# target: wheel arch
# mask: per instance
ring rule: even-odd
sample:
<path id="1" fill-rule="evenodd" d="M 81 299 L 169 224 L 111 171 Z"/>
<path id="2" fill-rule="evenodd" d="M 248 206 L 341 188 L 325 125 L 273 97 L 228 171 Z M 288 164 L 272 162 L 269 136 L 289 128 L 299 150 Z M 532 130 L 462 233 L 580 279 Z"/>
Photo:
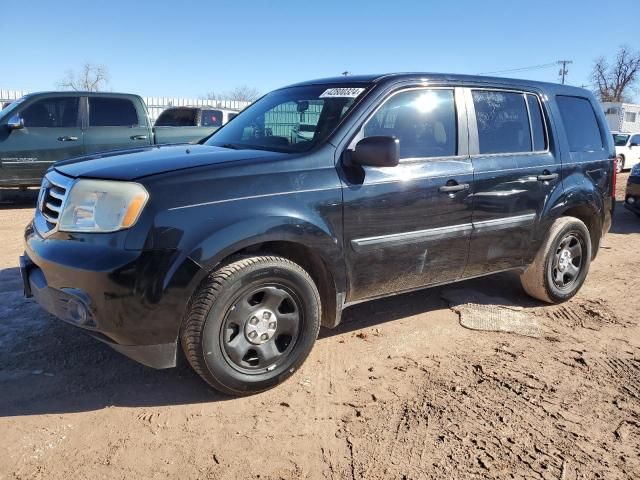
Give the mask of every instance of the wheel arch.
<path id="1" fill-rule="evenodd" d="M 346 287 L 346 274 L 342 249 L 342 240 L 327 228 L 304 219 L 291 217 L 264 217 L 245 220 L 216 231 L 192 248 L 188 257 L 202 268 L 194 284 L 199 285 L 212 271 L 240 256 L 272 254 L 286 258 L 298 264 L 310 274 L 317 286 L 321 296 L 322 306 L 322 326 L 333 328 L 340 322 L 341 307 Z"/>
<path id="2" fill-rule="evenodd" d="M 565 191 L 548 210 L 545 216 L 548 219 L 543 228 L 541 238 L 543 237 L 556 219 L 569 216 L 577 218 L 585 224 L 589 232 L 592 246 L 592 260 L 596 258 L 602 236 L 603 217 L 604 207 L 601 196 L 591 188 L 587 190 L 586 184 L 582 184 L 581 188 L 576 187 Z"/>

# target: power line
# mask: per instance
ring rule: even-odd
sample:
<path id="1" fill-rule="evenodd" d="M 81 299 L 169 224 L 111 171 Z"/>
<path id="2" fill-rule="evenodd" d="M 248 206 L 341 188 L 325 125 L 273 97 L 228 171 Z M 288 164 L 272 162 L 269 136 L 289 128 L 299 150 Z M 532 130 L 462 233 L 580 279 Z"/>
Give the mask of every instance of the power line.
<path id="1" fill-rule="evenodd" d="M 551 63 L 543 64 L 525 67 L 516 68 L 497 71 L 479 73 L 478 75 L 489 75 L 507 73 L 526 71 L 547 68 L 557 65 L 557 62 L 553 62 Z"/>

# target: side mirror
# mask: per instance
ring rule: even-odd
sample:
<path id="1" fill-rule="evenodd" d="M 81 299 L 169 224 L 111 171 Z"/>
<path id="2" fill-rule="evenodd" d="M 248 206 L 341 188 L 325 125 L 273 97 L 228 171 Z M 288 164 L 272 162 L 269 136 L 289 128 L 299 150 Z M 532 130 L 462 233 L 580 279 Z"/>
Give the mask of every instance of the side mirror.
<path id="1" fill-rule="evenodd" d="M 371 136 L 360 140 L 356 145 L 355 150 L 351 152 L 350 157 L 351 161 L 356 164 L 380 167 L 392 167 L 397 166 L 399 162 L 400 148 L 399 139 L 388 136 Z"/>
<path id="2" fill-rule="evenodd" d="M 637 143 L 630 143 L 629 145 L 630 149 L 632 147 L 637 147 L 640 145 Z"/>
<path id="3" fill-rule="evenodd" d="M 10 130 L 15 130 L 24 128 L 24 121 L 22 117 L 19 117 L 21 116 L 17 114 L 10 117 L 7 123 L 7 128 Z"/>

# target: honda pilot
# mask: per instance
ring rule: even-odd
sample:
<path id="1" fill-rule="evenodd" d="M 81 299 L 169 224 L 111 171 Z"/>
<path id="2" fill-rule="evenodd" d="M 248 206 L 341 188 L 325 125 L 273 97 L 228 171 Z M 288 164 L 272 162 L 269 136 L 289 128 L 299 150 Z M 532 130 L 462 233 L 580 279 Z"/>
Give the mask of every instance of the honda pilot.
<path id="1" fill-rule="evenodd" d="M 346 307 L 372 299 L 510 270 L 519 272 L 523 290 L 541 302 L 560 303 L 579 292 L 611 222 L 616 177 L 613 139 L 600 106 L 590 91 L 564 85 L 473 76 L 418 73 L 343 77 L 305 82 L 270 92 L 198 145 L 153 146 L 76 158 L 55 164 L 44 177 L 34 218 L 24 231 L 25 255 L 20 259 L 25 291 L 48 312 L 85 331 L 136 361 L 155 368 L 174 367 L 179 349 L 197 373 L 214 388 L 233 396 L 263 391 L 287 379 L 305 362 L 322 327 L 336 328 Z"/>

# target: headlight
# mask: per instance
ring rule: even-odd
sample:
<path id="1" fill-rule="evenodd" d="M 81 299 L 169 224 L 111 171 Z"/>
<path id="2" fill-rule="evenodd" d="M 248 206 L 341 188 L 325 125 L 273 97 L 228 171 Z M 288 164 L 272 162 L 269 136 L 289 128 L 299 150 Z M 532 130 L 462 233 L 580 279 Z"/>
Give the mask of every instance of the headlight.
<path id="1" fill-rule="evenodd" d="M 128 228 L 135 224 L 149 197 L 148 193 L 142 185 L 136 183 L 98 180 L 78 180 L 72 187 L 64 204 L 58 227 L 60 231 L 75 232 L 112 232 Z"/>
<path id="2" fill-rule="evenodd" d="M 636 176 L 640 176 L 640 163 L 635 165 L 634 166 L 631 170 L 631 175 Z"/>

